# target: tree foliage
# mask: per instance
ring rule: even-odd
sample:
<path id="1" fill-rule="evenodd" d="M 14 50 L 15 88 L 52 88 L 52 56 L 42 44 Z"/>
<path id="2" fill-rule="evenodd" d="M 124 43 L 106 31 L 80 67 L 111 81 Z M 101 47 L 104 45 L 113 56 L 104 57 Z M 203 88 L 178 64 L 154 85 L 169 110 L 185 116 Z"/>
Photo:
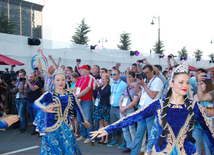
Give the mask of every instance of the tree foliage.
<path id="1" fill-rule="evenodd" d="M 14 31 L 14 29 L 17 25 L 11 20 L 9 20 L 5 13 L 4 9 L 3 8 L 0 14 L 0 32 L 3 33 L 13 34 L 17 31 Z"/>
<path id="2" fill-rule="evenodd" d="M 182 51 L 178 51 L 179 57 L 186 57 L 187 59 L 188 55 L 188 51 L 187 51 L 185 46 L 180 50 Z"/>
<path id="3" fill-rule="evenodd" d="M 214 60 L 214 53 L 212 53 L 208 55 L 211 60 Z"/>
<path id="4" fill-rule="evenodd" d="M 201 59 L 202 57 L 203 51 L 202 51 L 198 49 L 194 52 L 194 54 L 196 59 Z"/>
<path id="5" fill-rule="evenodd" d="M 120 34 L 120 43 L 121 44 L 117 45 L 119 49 L 124 50 L 130 50 L 131 49 L 130 45 L 131 47 L 131 43 L 130 34 L 129 33 L 123 32 L 124 33 Z"/>
<path id="6" fill-rule="evenodd" d="M 153 49 L 155 52 L 155 54 L 164 54 L 165 49 L 164 51 L 163 47 L 164 48 L 163 42 L 159 40 L 157 41 L 156 42 Z"/>
<path id="7" fill-rule="evenodd" d="M 87 35 L 90 31 L 91 31 L 89 26 L 85 23 L 85 19 L 83 19 L 76 29 L 76 31 L 74 35 L 73 34 L 72 39 L 71 41 L 76 44 L 80 44 L 87 45 L 89 41 L 89 39 Z"/>

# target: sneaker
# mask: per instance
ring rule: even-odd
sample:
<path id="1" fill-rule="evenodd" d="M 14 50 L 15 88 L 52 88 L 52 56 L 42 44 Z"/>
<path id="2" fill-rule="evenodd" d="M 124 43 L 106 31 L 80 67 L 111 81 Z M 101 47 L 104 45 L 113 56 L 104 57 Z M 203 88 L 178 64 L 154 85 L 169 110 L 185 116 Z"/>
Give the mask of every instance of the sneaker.
<path id="1" fill-rule="evenodd" d="M 74 133 L 74 134 L 76 138 L 76 139 L 80 137 L 80 135 L 76 133 Z"/>
<path id="2" fill-rule="evenodd" d="M 120 144 L 113 142 L 115 141 L 111 141 L 107 146 L 109 147 L 118 146 Z"/>
<path id="3" fill-rule="evenodd" d="M 26 129 L 20 129 L 19 131 L 20 135 L 21 133 L 25 133 L 26 131 Z"/>
<path id="4" fill-rule="evenodd" d="M 86 144 L 91 142 L 91 140 L 87 138 L 84 142 Z"/>
<path id="5" fill-rule="evenodd" d="M 122 144 L 117 147 L 120 148 L 125 148 L 126 146 L 125 142 L 124 144 L 123 142 Z"/>
<path id="6" fill-rule="evenodd" d="M 77 137 L 77 141 L 83 141 L 87 139 L 85 137 L 84 139 L 81 135 L 78 139 Z"/>
<path id="7" fill-rule="evenodd" d="M 131 149 L 129 148 L 127 148 L 121 152 L 126 153 L 130 153 L 131 151 Z"/>

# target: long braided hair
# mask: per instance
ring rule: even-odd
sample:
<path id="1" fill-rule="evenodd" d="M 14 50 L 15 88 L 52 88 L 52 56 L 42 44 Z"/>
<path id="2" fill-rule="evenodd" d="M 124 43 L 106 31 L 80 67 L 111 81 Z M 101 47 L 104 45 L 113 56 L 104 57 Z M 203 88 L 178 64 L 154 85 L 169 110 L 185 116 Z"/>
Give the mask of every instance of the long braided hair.
<path id="1" fill-rule="evenodd" d="M 163 105 L 162 114 L 161 113 L 162 124 L 163 130 L 161 136 L 160 136 L 158 144 L 159 146 L 160 147 L 163 143 L 164 138 L 167 136 L 168 132 L 167 114 L 168 104 L 170 98 L 172 94 L 172 88 L 170 88 L 166 95 Z M 192 141 L 190 142 L 195 143 L 195 139 L 192 136 L 192 131 L 194 127 L 194 114 L 193 109 L 189 100 L 187 96 L 188 95 L 184 95 L 184 101 L 186 105 L 188 111 L 188 115 L 189 114 L 191 118 L 189 124 L 189 128 L 187 134 L 189 141 Z M 174 81 L 175 76 L 179 75 L 180 74 L 187 74 L 185 73 L 174 73 L 174 74 L 172 81 L 173 83 Z"/>

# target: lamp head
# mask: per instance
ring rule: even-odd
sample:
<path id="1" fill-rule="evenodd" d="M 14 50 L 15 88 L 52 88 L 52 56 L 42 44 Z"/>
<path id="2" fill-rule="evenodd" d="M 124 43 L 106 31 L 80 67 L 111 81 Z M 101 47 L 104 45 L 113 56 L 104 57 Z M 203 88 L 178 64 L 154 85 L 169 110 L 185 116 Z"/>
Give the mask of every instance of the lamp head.
<path id="1" fill-rule="evenodd" d="M 94 45 L 93 47 L 91 44 L 90 49 L 93 50 L 98 50 L 99 46 L 98 48 L 98 45 Z"/>
<path id="2" fill-rule="evenodd" d="M 152 19 L 151 25 L 154 25 L 154 21 Z"/>

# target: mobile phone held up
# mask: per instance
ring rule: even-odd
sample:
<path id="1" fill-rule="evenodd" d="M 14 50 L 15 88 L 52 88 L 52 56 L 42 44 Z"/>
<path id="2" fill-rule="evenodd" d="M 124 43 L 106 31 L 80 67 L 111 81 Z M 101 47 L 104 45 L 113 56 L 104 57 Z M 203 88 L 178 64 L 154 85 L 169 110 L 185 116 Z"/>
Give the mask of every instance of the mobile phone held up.
<path id="1" fill-rule="evenodd" d="M 211 75 L 210 74 L 207 74 L 203 76 L 207 78 L 205 79 L 211 79 Z"/>
<path id="2" fill-rule="evenodd" d="M 36 70 L 38 70 L 38 67 L 33 68 Z"/>
<path id="3" fill-rule="evenodd" d="M 116 65 L 120 67 L 121 65 L 121 63 L 117 63 Z"/>
<path id="4" fill-rule="evenodd" d="M 76 62 L 81 62 L 81 59 L 76 59 Z"/>
<path id="5" fill-rule="evenodd" d="M 143 60 L 138 60 L 139 63 L 143 63 Z"/>

